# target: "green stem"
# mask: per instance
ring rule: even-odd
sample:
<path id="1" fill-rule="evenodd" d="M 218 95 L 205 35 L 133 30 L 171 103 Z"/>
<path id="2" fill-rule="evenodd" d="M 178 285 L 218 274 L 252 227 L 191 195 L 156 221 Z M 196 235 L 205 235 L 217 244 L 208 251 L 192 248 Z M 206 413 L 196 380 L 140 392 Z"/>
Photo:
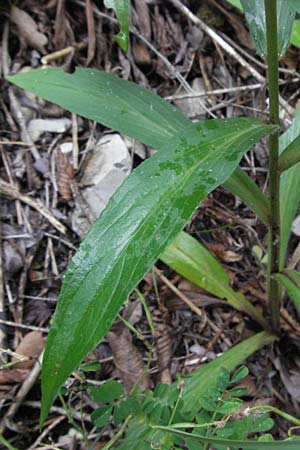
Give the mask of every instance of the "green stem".
<path id="1" fill-rule="evenodd" d="M 279 272 L 280 240 L 280 209 L 279 204 L 280 182 L 280 175 L 278 167 L 279 145 L 279 132 L 278 130 L 269 137 L 269 192 L 270 198 L 271 220 L 269 231 L 268 258 L 268 295 L 270 307 L 272 332 L 279 333 L 279 327 L 281 296 L 281 289 L 276 279 L 272 278 L 272 274 Z M 278 72 L 278 55 L 277 32 L 277 4 L 276 0 L 265 0 L 266 25 L 267 35 L 267 55 L 268 75 L 270 106 L 270 121 L 272 124 L 279 125 L 279 95 Z"/>

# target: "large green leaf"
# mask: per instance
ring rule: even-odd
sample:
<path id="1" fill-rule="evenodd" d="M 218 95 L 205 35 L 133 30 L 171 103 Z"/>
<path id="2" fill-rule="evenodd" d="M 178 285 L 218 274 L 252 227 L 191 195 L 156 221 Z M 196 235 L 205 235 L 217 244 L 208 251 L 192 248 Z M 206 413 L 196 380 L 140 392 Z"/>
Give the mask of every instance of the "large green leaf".
<path id="1" fill-rule="evenodd" d="M 255 43 L 257 51 L 263 57 L 265 56 L 267 51 L 266 34 L 265 11 L 265 7 L 264 0 L 241 0 L 241 4 L 242 4 L 252 37 Z M 284 55 L 289 42 L 292 30 L 293 21 L 295 17 L 295 12 L 291 5 L 290 6 L 286 0 L 277 0 L 277 10 L 278 44 L 278 51 L 280 56 Z"/>
<path id="2" fill-rule="evenodd" d="M 137 168 L 125 181 L 110 201 L 107 207 L 86 237 L 72 261 L 65 277 L 51 329 L 48 338 L 43 361 L 42 378 L 43 403 L 41 416 L 43 421 L 46 416 L 59 387 L 87 354 L 103 337 L 109 328 L 122 303 L 167 246 L 181 230 L 194 210 L 209 192 L 228 178 L 238 164 L 241 157 L 254 142 L 274 130 L 274 126 L 267 126 L 254 119 L 234 119 L 230 120 L 210 120 L 192 125 L 153 156 Z"/>
<path id="3" fill-rule="evenodd" d="M 156 430 L 162 430 L 166 432 L 171 433 L 187 438 L 192 438 L 201 442 L 213 444 L 221 446 L 221 445 L 231 449 L 232 450 L 239 450 L 241 447 L 245 450 L 294 450 L 299 449 L 300 444 L 300 440 L 286 440 L 270 442 L 260 442 L 256 440 L 244 440 L 237 440 L 223 439 L 212 437 L 201 436 L 197 434 L 190 433 L 184 432 L 179 430 L 174 427 L 169 427 L 157 426 L 152 428 Z"/>
<path id="4" fill-rule="evenodd" d="M 272 342 L 277 338 L 265 332 L 261 332 L 247 339 L 243 342 L 233 347 L 223 354 L 211 362 L 204 364 L 199 368 L 190 373 L 187 377 L 183 377 L 184 383 L 184 387 L 182 395 L 183 407 L 183 412 L 196 414 L 200 410 L 199 398 L 207 394 L 209 390 L 214 388 L 222 366 L 231 371 L 263 346 Z M 152 429 L 142 417 L 133 420 L 129 427 L 128 434 L 122 443 L 118 446 L 118 450 L 151 450 L 151 441 L 156 431 Z"/>
<path id="5" fill-rule="evenodd" d="M 129 20 L 130 4 L 130 0 L 104 0 L 104 3 L 107 8 L 112 8 L 116 12 L 117 18 L 120 24 L 120 31 L 116 37 L 116 40 L 120 47 L 126 52 L 128 48 L 129 32 Z"/>
<path id="6" fill-rule="evenodd" d="M 74 74 L 68 74 L 56 67 L 19 74 L 8 78 L 13 83 L 63 107 L 80 115 L 96 121 L 125 134 L 155 148 L 159 149 L 175 135 L 193 123 L 174 107 L 150 91 L 105 72 L 89 69 L 77 68 Z M 232 174 L 232 179 L 228 180 L 226 187 L 236 195 L 240 195 L 242 200 L 255 211 L 262 220 L 266 222 L 266 216 L 269 203 L 250 178 L 239 172 Z M 256 197 L 257 201 L 252 200 Z"/>
<path id="7" fill-rule="evenodd" d="M 300 167 L 300 162 L 289 169 L 282 173 L 280 180 L 280 212 L 281 216 L 280 231 L 281 235 L 280 248 L 280 268 L 282 269 L 284 265 L 290 233 L 292 221 L 293 221 L 299 204 L 300 196 L 300 179 L 299 175 Z M 297 105 L 295 118 L 290 128 L 285 133 L 280 136 L 279 141 L 280 154 L 284 155 L 284 151 L 300 134 L 300 105 Z"/>
<path id="8" fill-rule="evenodd" d="M 176 134 L 190 125 L 191 121 L 184 116 L 175 108 L 155 94 L 135 84 L 101 71 L 84 68 L 77 68 L 73 74 L 65 73 L 61 68 L 46 68 L 15 75 L 7 78 L 18 86 L 84 117 L 94 120 L 108 127 L 123 133 L 146 144 L 158 149 L 171 139 Z"/>
<path id="9" fill-rule="evenodd" d="M 300 273 L 296 271 L 289 269 L 284 269 L 279 273 L 275 274 L 274 277 L 280 282 L 283 287 L 285 287 L 290 297 L 293 301 L 298 311 L 300 310 Z"/>
<path id="10" fill-rule="evenodd" d="M 212 256 L 210 252 L 195 239 L 182 231 L 176 238 L 165 250 L 159 258 L 174 270 L 190 281 L 220 298 L 225 298 L 232 307 L 249 314 L 265 327 L 266 324 L 260 312 L 240 293 L 233 290 L 230 285 L 230 278 L 216 259 Z"/>

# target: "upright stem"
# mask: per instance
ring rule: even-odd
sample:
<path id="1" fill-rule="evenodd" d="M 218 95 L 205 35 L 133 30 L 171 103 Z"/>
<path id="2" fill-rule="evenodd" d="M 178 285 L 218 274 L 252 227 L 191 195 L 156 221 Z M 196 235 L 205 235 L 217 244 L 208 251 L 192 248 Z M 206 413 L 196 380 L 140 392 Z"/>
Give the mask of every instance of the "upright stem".
<path id="1" fill-rule="evenodd" d="M 278 146 L 279 131 L 275 131 L 269 138 L 269 185 L 271 216 L 271 223 L 269 231 L 268 258 L 268 295 L 270 307 L 272 328 L 275 333 L 279 333 L 280 306 L 281 302 L 281 289 L 278 283 L 271 275 L 279 271 L 280 235 L 280 209 L 279 205 L 280 185 L 280 175 L 278 166 L 279 144 Z M 277 0 L 265 0 L 266 23 L 267 37 L 267 53 L 268 75 L 270 106 L 270 122 L 279 126 L 279 95 L 278 72 L 278 55 L 277 32 Z"/>

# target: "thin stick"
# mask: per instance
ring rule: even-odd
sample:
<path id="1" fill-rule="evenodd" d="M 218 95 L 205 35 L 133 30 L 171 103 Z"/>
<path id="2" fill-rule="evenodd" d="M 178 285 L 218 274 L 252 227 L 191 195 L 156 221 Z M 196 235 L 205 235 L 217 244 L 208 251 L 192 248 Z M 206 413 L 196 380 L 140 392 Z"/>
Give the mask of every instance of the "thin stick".
<path id="1" fill-rule="evenodd" d="M 279 271 L 280 243 L 280 200 L 279 196 L 280 188 L 280 175 L 278 166 L 279 148 L 279 129 L 269 137 L 269 185 L 270 207 L 271 211 L 268 248 L 268 295 L 271 313 L 271 323 L 273 332 L 278 334 L 280 326 L 280 317 L 281 289 L 279 284 L 271 275 Z M 265 0 L 266 23 L 267 33 L 267 52 L 268 74 L 268 83 L 270 102 L 270 121 L 272 124 L 279 125 L 279 89 L 278 80 L 279 76 L 278 67 L 277 21 L 277 4 L 272 0 Z"/>
<path id="2" fill-rule="evenodd" d="M 61 233 L 66 234 L 66 230 L 65 226 L 58 221 L 53 215 L 49 209 L 39 200 L 35 200 L 28 196 L 19 192 L 15 187 L 9 183 L 5 182 L 4 180 L 0 179 L 0 196 L 2 195 L 9 198 L 17 199 L 35 209 L 42 215 Z"/>

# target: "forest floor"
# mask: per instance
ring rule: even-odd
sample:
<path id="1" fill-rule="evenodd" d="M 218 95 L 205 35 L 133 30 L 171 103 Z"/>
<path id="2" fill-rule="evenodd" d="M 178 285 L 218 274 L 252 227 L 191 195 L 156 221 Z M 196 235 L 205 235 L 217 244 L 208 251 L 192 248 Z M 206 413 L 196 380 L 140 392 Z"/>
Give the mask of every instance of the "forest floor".
<path id="1" fill-rule="evenodd" d="M 266 119 L 268 106 L 265 87 L 267 66 L 257 57 L 242 14 L 224 0 L 197 0 L 186 2 L 190 12 L 189 17 L 173 5 L 177 2 L 154 0 L 136 0 L 132 2 L 132 29 L 129 52 L 125 53 L 115 43 L 114 36 L 118 30 L 113 12 L 104 8 L 101 2 L 74 0 L 20 0 L 0 6 L 1 42 L 0 153 L 1 235 L 0 281 L 0 431 L 12 447 L 19 449 L 86 449 L 74 422 L 85 428 L 89 442 L 97 442 L 91 448 L 102 449 L 113 434 L 112 427 L 100 432 L 91 422 L 90 414 L 96 406 L 87 391 L 75 392 L 68 413 L 57 399 L 42 431 L 39 430 L 40 395 L 40 360 L 64 274 L 81 240 L 117 186 L 128 173 L 152 154 L 154 150 L 40 99 L 9 84 L 4 78 L 7 74 L 44 66 L 60 66 L 70 73 L 77 65 L 107 71 L 152 90 L 178 107 L 192 120 L 245 116 Z M 150 271 L 138 286 L 150 309 L 157 332 L 153 354 L 144 385 L 151 388 L 161 381 L 168 383 L 176 379 L 176 373 L 186 374 L 253 334 L 258 328 L 250 319 L 184 279 L 159 261 L 156 265 L 160 272 Z M 212 252 L 230 276 L 232 287 L 244 293 L 250 301 L 266 311 L 265 273 L 267 230 L 252 211 L 224 187 L 219 187 L 203 201 L 185 229 Z M 273 349 L 263 349 L 247 361 L 248 405 L 270 403 L 300 418 L 300 319 L 290 301 L 285 301 L 280 320 L 285 335 Z M 87 378 L 94 384 L 110 379 L 120 379 L 129 391 L 147 365 L 148 351 L 143 340 L 153 340 L 138 294 L 132 293 L 121 313 L 140 332 L 140 338 L 132 334 L 122 321 L 116 320 L 108 335 L 85 360 L 100 362 L 101 366 L 96 372 L 88 372 Z M 282 131 L 291 124 L 299 94 L 300 50 L 291 46 L 281 63 Z M 267 151 L 264 139 L 243 158 L 242 167 L 265 192 L 267 188 Z M 295 269 L 300 267 L 299 224 L 289 243 L 288 264 Z M 196 25 L 199 18 L 219 35 L 219 43 Z M 276 437 L 286 437 L 286 425 L 278 419 Z M 192 312 L 185 299 L 193 302 L 201 313 Z M 97 155 L 104 146 L 105 154 Z"/>

